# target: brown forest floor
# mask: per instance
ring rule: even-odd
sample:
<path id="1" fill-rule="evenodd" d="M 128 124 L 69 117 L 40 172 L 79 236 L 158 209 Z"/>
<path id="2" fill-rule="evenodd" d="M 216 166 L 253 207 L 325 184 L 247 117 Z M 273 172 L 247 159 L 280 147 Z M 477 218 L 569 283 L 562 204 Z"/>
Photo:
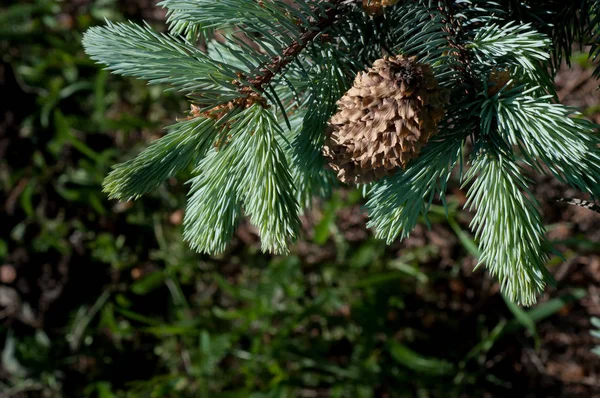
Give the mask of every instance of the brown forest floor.
<path id="1" fill-rule="evenodd" d="M 584 298 L 563 308 L 558 314 L 537 325 L 540 340 L 539 349 L 535 348 L 528 337 L 523 336 L 501 342 L 494 349 L 495 354 L 483 365 L 487 368 L 500 368 L 499 372 L 515 384 L 522 395 L 515 396 L 582 398 L 600 397 L 600 359 L 590 351 L 599 342 L 590 335 L 590 317 L 600 315 L 600 215 L 579 207 L 556 203 L 556 199 L 563 197 L 577 197 L 577 193 L 553 179 L 534 177 L 536 182 L 532 191 L 540 201 L 551 239 L 566 242 L 558 246 L 567 260 L 552 269 L 559 286 L 556 290 L 549 289 L 540 302 L 545 302 L 575 287 L 583 288 L 588 292 Z M 42 320 L 46 310 L 49 317 L 55 316 L 57 312 L 73 310 L 78 303 L 66 303 L 63 295 L 67 293 L 66 299 L 88 297 L 82 293 L 73 294 L 73 284 L 88 283 L 96 278 L 98 286 L 88 287 L 92 291 L 97 291 L 106 281 L 120 277 L 109 268 L 94 270 L 92 276 L 74 268 L 85 260 L 75 254 L 73 258 L 47 260 L 52 263 L 51 270 L 41 267 L 19 274 L 18 280 L 7 289 L 0 285 L 0 303 L 4 308 L 14 304 L 14 297 L 35 297 L 40 302 L 38 315 Z M 503 301 L 499 298 L 497 286 L 485 271 L 473 272 L 474 258 L 460 262 L 458 275 L 447 283 L 435 285 L 436 295 L 434 306 L 439 312 L 420 313 L 416 301 L 414 311 L 403 314 L 406 318 L 430 328 L 439 339 L 444 339 L 444 320 L 450 317 L 469 320 L 480 312 L 505 311 Z M 433 244 L 438 245 L 440 257 L 431 262 L 422 264 L 422 271 L 426 273 L 457 266 L 457 254 L 465 251 L 451 227 L 439 222 L 430 230 L 420 225 L 410 238 L 403 242 L 392 245 L 386 252 L 396 256 L 407 248 Z M 597 89 L 599 82 L 591 76 L 593 69 L 575 64 L 571 69 L 563 68 L 556 79 L 559 95 L 564 103 L 588 110 L 586 116 L 600 123 L 600 93 Z M 348 243 L 359 246 L 373 235 L 365 228 L 366 218 L 358 205 L 344 208 L 337 215 L 336 225 Z M 314 265 L 336 258 L 336 245 L 330 239 L 325 245 L 318 245 L 307 239 L 298 243 L 295 252 L 305 265 Z M 14 111 L 15 122 L 19 120 L 22 106 L 27 100 L 30 105 L 33 99 L 24 97 L 18 108 L 6 98 L 18 98 L 21 93 L 18 84 L 5 74 L 4 79 L 0 79 L 0 90 L 5 101 L 2 106 Z M 140 1 L 126 0 L 123 5 L 125 13 L 151 19 L 161 20 L 165 15 Z M 237 233 L 235 246 L 257 245 L 257 238 L 251 228 L 242 226 Z M 0 125 L 7 134 L 0 142 L 0 153 L 15 144 L 5 137 L 16 137 L 17 125 Z M 27 321 L 19 308 L 14 308 L 10 325 L 18 332 Z M 23 252 L 15 252 L 10 258 L 12 263 L 24 267 L 35 260 Z M 305 218 L 306 235 L 309 239 L 320 214 L 318 209 Z M 4 209 L 14 207 L 15 198 L 5 197 Z M 572 240 L 579 239 L 592 243 L 581 245 L 574 250 Z M 461 336 L 462 330 L 451 330 L 452 336 Z M 462 194 L 456 191 L 454 196 L 460 203 Z M 74 253 L 78 253 L 77 242 L 73 241 Z M 173 211 L 175 225 L 179 213 Z M 51 304 L 55 302 L 61 302 L 59 309 Z M 466 329 L 473 322 L 464 322 Z M 46 296 L 48 304 L 47 308 L 43 305 Z M 13 277 L 0 275 L 0 279 Z M 465 330 L 465 335 L 470 335 L 471 331 Z M 465 227 L 467 220 L 460 220 Z M 0 368 L 0 379 L 4 376 Z M 222 272 L 227 275 L 226 266 Z"/>

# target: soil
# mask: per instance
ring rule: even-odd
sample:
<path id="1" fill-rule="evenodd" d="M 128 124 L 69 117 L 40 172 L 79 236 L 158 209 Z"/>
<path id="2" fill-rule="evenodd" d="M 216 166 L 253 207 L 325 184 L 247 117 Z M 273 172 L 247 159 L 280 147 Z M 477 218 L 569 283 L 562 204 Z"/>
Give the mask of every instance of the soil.
<path id="1" fill-rule="evenodd" d="M 556 290 L 549 289 L 540 302 L 547 301 L 579 286 L 589 293 L 582 299 L 566 307 L 558 314 L 538 325 L 540 348 L 536 350 L 530 338 L 507 339 L 497 346 L 485 367 L 504 374 L 512 381 L 517 397 L 577 398 L 600 397 L 600 359 L 590 351 L 600 343 L 589 334 L 591 317 L 600 315 L 600 215 L 584 208 L 555 202 L 562 197 L 577 197 L 577 193 L 551 178 L 537 178 L 532 190 L 541 203 L 545 220 L 550 227 L 550 239 L 561 241 L 580 236 L 593 243 L 593 247 L 582 247 L 566 256 L 566 260 L 551 270 L 559 284 Z M 98 268 L 96 272 L 82 271 L 80 266 L 86 259 L 78 257 L 77 238 L 73 236 L 73 256 L 62 256 L 55 252 L 43 258 L 34 258 L 24 251 L 15 251 L 0 269 L 0 302 L 5 326 L 14 327 L 16 332 L 30 328 L 59 326 L 78 305 L 99 295 L 106 283 L 115 276 Z M 506 312 L 506 307 L 498 293 L 498 286 L 482 271 L 473 272 L 474 258 L 461 263 L 459 275 L 449 283 L 436 286 L 438 294 L 436 302 L 429 305 L 439 310 L 425 314 L 421 302 L 415 301 L 405 314 L 413 323 L 428 323 L 433 330 L 449 318 L 463 320 L 464 330 L 453 330 L 456 335 L 470 336 L 474 318 L 480 313 Z M 0 92 L 9 94 L 0 96 L 0 158 L 17 168 L 28 160 L 16 155 L 33 152 L 33 142 L 18 138 L 19 125 L 24 116 L 24 104 L 34 105 L 34 97 L 20 88 L 9 65 L 0 63 Z M 390 246 L 389 253 L 397 253 L 407 247 L 434 243 L 440 247 L 441 261 L 423 265 L 423 272 L 434 271 L 455 265 L 455 260 L 464 250 L 450 227 L 437 225 L 431 231 L 420 225 L 408 241 Z M 560 98 L 566 104 L 584 108 L 596 107 L 600 102 L 598 82 L 591 74 L 592 69 L 574 65 L 572 69 L 562 68 L 556 79 Z M 365 226 L 366 218 L 356 205 L 343 210 L 338 216 L 337 225 L 349 242 L 358 244 L 373 235 Z M 319 246 L 303 241 L 298 243 L 296 251 L 306 264 L 315 264 L 335 257 L 335 245 Z M 15 191 L 6 197 L 0 196 L 3 228 L 14 225 L 23 217 L 13 204 L 19 192 Z M 127 14 L 158 20 L 165 16 L 155 9 L 138 1 L 126 0 L 123 6 Z M 241 228 L 236 235 L 237 245 L 256 244 L 255 233 L 249 228 Z M 132 369 L 145 359 L 131 353 L 124 365 Z M 310 235 L 314 222 L 309 218 L 305 219 L 306 234 Z M 18 305 L 24 302 L 33 303 L 33 313 Z M 600 123 L 600 111 L 585 115 Z M 66 205 L 48 203 L 49 209 Z M 439 339 L 450 339 L 442 330 Z M 30 264 L 42 264 L 25 271 Z M 20 276 L 15 280 L 16 271 Z"/>

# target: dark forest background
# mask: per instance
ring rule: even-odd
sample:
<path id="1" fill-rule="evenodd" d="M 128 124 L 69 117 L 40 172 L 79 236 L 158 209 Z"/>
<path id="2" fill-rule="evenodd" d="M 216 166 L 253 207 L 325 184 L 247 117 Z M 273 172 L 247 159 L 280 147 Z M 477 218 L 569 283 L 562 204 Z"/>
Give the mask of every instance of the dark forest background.
<path id="1" fill-rule="evenodd" d="M 495 282 L 482 270 L 474 271 L 473 242 L 466 231 L 471 216 L 460 209 L 466 198 L 453 184 L 448 221 L 442 208 L 433 208 L 430 229 L 422 222 L 410 238 L 387 247 L 366 229 L 360 192 L 342 188 L 304 217 L 303 238 L 286 258 L 261 254 L 256 233 L 247 223 L 241 225 L 227 253 L 216 258 L 195 254 L 182 242 L 181 225 L 187 187 L 174 178 L 149 195 L 131 204 L 109 201 L 100 186 L 111 165 L 129 158 L 164 133 L 162 127 L 185 115 L 185 99 L 132 79 L 123 79 L 102 71 L 82 52 L 82 31 L 105 20 L 146 20 L 163 31 L 165 14 L 152 0 L 2 0 L 0 18 L 0 397 L 462 397 L 600 397 L 600 360 L 590 351 L 600 342 L 590 335 L 592 316 L 600 316 L 600 214 L 554 201 L 577 194 L 553 180 L 537 178 L 533 191 L 540 198 L 550 237 L 564 253 L 547 264 L 558 281 L 532 309 L 522 309 L 504 301 Z M 600 93 L 586 55 L 575 55 L 571 68 L 563 67 L 556 80 L 563 102 L 580 107 L 586 116 L 600 122 Z"/>

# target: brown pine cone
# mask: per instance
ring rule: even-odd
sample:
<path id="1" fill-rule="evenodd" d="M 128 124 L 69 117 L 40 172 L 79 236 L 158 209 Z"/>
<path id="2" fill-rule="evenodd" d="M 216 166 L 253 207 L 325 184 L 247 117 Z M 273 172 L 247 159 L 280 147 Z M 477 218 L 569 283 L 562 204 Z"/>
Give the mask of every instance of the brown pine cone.
<path id="1" fill-rule="evenodd" d="M 394 56 L 377 60 L 366 72 L 360 72 L 356 78 L 353 86 L 338 102 L 338 111 L 330 121 L 323 153 L 341 181 L 348 183 L 367 183 L 392 174 L 400 167 L 405 168 L 409 161 L 417 157 L 422 146 L 434 135 L 438 132 L 437 124 L 444 117 L 444 106 L 447 102 L 446 90 L 441 89 L 429 66 L 424 64 L 417 63 L 414 57 Z"/>

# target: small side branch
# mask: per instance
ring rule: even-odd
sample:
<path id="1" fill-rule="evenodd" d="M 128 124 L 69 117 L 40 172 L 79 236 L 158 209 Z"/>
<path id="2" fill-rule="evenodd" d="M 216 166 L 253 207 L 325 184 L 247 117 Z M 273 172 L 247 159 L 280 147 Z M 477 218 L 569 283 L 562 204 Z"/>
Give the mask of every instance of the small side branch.
<path id="1" fill-rule="evenodd" d="M 455 50 L 459 63 L 457 69 L 462 81 L 466 86 L 464 91 L 468 94 L 473 94 L 472 91 L 477 85 L 471 73 L 471 56 L 468 49 L 464 45 L 461 40 L 463 35 L 462 26 L 455 14 L 455 6 L 452 0 L 444 0 L 442 4 L 437 8 L 443 17 L 443 21 L 446 26 L 445 30 L 448 34 L 448 42 L 450 47 Z"/>
<path id="2" fill-rule="evenodd" d="M 257 103 L 265 109 L 269 106 L 266 99 L 262 94 L 270 82 L 287 66 L 313 41 L 324 31 L 335 23 L 342 14 L 354 3 L 361 0 L 327 0 L 329 6 L 322 17 L 312 23 L 309 27 L 302 29 L 300 36 L 296 39 L 278 55 L 273 57 L 258 68 L 252 77 L 241 72 L 237 72 L 238 78 L 231 83 L 237 86 L 241 96 L 227 102 L 209 108 L 200 106 L 192 105 L 190 118 L 202 116 L 217 120 L 236 109 L 246 109 Z"/>
<path id="3" fill-rule="evenodd" d="M 296 56 L 325 29 L 332 25 L 340 14 L 342 9 L 341 4 L 345 2 L 337 0 L 333 6 L 327 10 L 324 17 L 312 24 L 310 28 L 306 29 L 298 39 L 293 41 L 283 52 L 282 56 L 276 56 L 268 63 L 261 68 L 257 76 L 248 80 L 257 90 L 262 91 L 264 86 L 270 82 L 283 68 L 293 61 Z"/>
<path id="4" fill-rule="evenodd" d="M 314 22 L 310 27 L 305 29 L 299 38 L 295 40 L 279 55 L 274 57 L 266 64 L 262 65 L 254 77 L 247 77 L 240 73 L 240 80 L 233 83 L 240 85 L 239 91 L 244 95 L 244 97 L 234 101 L 234 105 L 245 107 L 249 106 L 255 103 L 260 103 L 266 107 L 266 100 L 260 95 L 277 74 L 278 74 L 288 65 L 320 34 L 326 29 L 334 24 L 343 11 L 344 7 L 356 1 L 354 0 L 335 0 L 329 2 L 333 5 L 327 10 L 322 18 Z M 241 81 L 246 81 L 251 85 L 245 85 Z"/>

